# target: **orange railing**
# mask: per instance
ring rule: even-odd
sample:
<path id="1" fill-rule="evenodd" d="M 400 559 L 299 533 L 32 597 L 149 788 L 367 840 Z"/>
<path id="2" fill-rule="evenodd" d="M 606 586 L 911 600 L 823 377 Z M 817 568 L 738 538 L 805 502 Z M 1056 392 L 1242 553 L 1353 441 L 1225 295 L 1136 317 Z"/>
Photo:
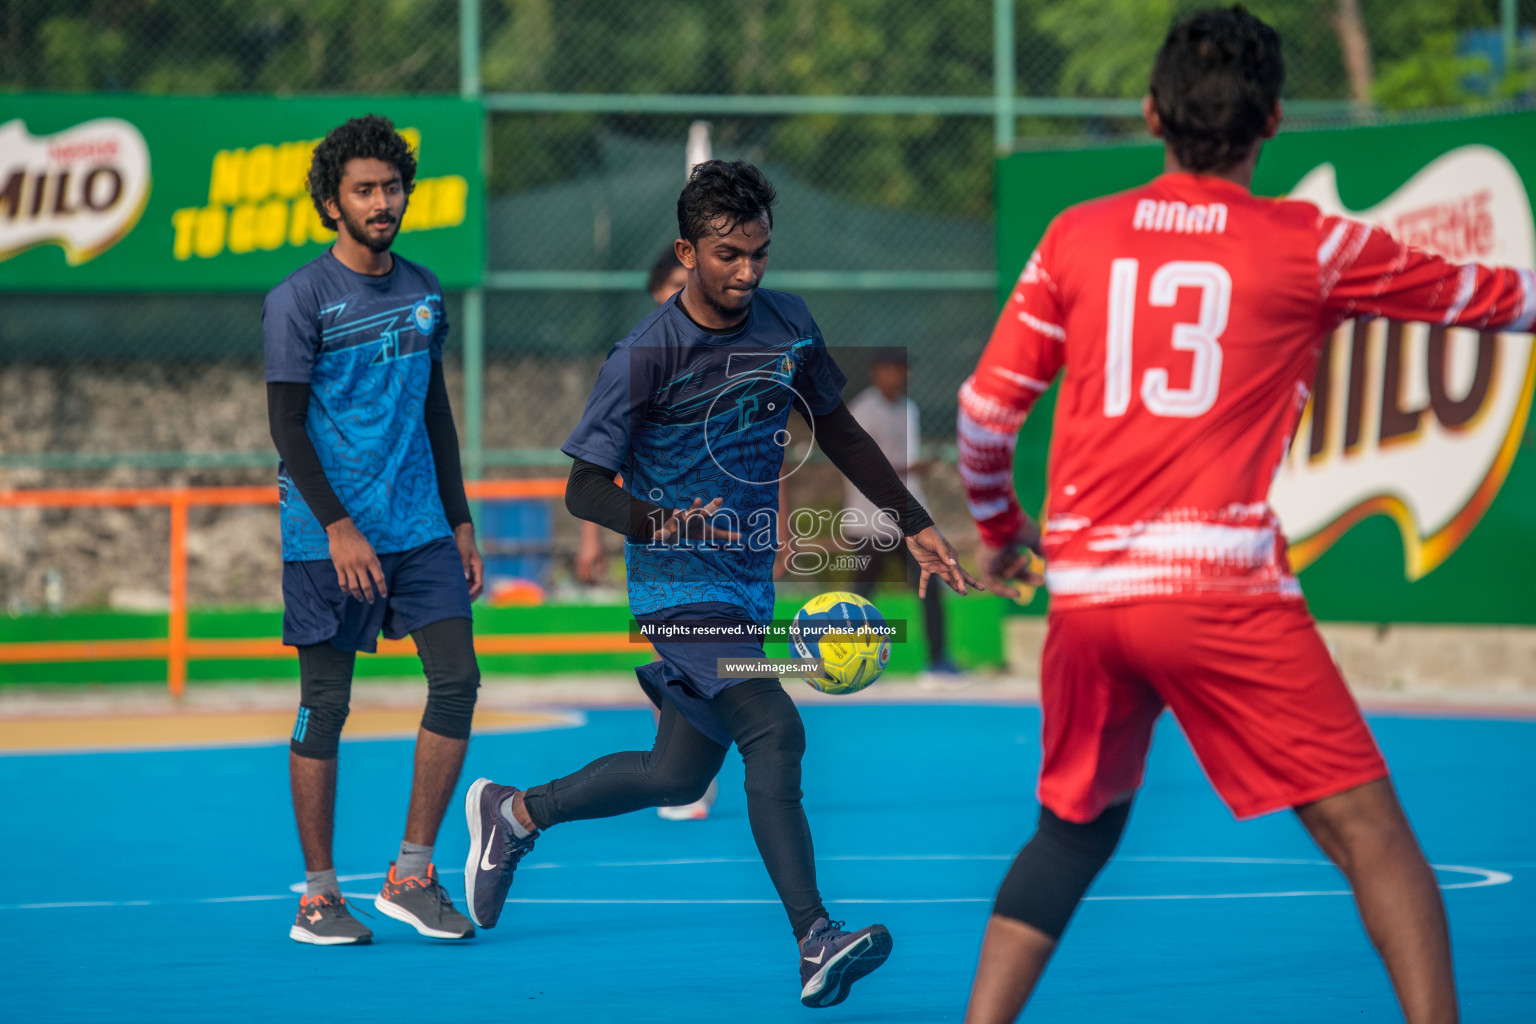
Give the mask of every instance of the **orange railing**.
<path id="1" fill-rule="evenodd" d="M 224 658 L 262 658 L 283 656 L 291 651 L 275 639 L 191 639 L 188 634 L 186 537 L 190 507 L 271 504 L 279 501 L 276 486 L 107 489 L 51 489 L 0 491 L 0 507 L 123 507 L 168 506 L 170 514 L 169 630 L 165 639 L 0 643 L 0 663 L 150 659 L 165 658 L 169 691 L 176 696 L 184 694 L 189 660 Z M 486 654 L 635 651 L 625 634 L 537 634 L 476 636 L 477 652 Z M 565 481 L 557 478 L 539 479 L 468 481 L 465 486 L 470 499 L 560 498 L 564 495 Z M 380 640 L 379 654 L 414 654 L 414 647 L 407 641 Z"/>

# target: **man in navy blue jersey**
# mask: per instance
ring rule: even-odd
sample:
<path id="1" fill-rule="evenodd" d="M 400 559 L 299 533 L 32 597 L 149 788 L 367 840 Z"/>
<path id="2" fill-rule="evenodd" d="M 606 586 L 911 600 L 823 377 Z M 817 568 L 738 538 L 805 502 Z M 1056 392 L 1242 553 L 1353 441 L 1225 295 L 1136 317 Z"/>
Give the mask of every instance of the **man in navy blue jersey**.
<path id="1" fill-rule="evenodd" d="M 428 679 L 428 697 L 416 745 L 414 777 L 403 842 L 374 906 L 435 939 L 468 938 L 474 926 L 453 907 L 431 864 L 433 844 L 464 760 L 479 680 L 471 629 L 471 601 L 481 593 L 483 572 L 460 470 L 457 439 L 443 375 L 442 350 L 448 327 L 440 284 L 431 270 L 390 253 L 412 189 L 417 161 L 389 120 L 372 115 L 348 121 L 328 134 L 315 150 L 307 184 L 323 223 L 338 233 L 333 247 L 283 280 L 267 297 L 262 316 L 271 433 L 279 453 L 284 601 L 283 641 L 299 650 L 301 701 L 290 749 L 291 790 L 308 880 L 290 938 L 323 945 L 368 944 L 372 933 L 348 912 L 331 858 L 338 740 L 347 716 L 356 651 L 375 651 L 380 630 L 391 639 L 412 635 Z"/>
<path id="2" fill-rule="evenodd" d="M 650 633 L 660 659 L 636 670 L 660 715 L 654 748 L 608 755 L 565 777 L 524 791 L 481 778 L 465 798 L 471 841 L 465 881 L 470 914 L 481 928 L 497 923 L 517 864 L 543 829 L 561 823 L 695 801 L 718 771 L 732 743 L 741 750 L 751 831 L 799 943 L 802 1004 L 815 1008 L 839 1004 L 854 981 L 878 967 L 891 952 L 891 936 L 881 924 L 850 932 L 829 918 L 817 889 L 810 831 L 801 803 L 801 763 L 806 738 L 798 712 L 776 677 L 722 678 L 720 659 L 763 659 L 760 627 L 772 619 L 777 502 L 792 409 L 799 410 L 831 461 L 899 527 L 922 570 L 922 586 L 935 574 L 961 593 L 976 583 L 960 567 L 951 547 L 841 400 L 842 376 L 802 298 L 760 289 L 771 237 L 774 189 L 755 166 L 714 160 L 696 166 L 679 199 L 677 255 L 689 274 L 684 289 L 649 315 L 609 353 L 580 422 L 562 450 L 574 459 L 566 503 L 572 514 L 625 534 L 630 606 L 641 626 L 716 632 L 716 639 L 701 643 Z"/>

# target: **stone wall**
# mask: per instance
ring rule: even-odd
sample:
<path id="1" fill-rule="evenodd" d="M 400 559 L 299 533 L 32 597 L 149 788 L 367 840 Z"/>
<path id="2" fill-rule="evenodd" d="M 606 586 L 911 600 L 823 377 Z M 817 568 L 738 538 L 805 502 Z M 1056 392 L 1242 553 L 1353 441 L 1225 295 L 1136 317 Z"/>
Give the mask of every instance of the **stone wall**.
<path id="1" fill-rule="evenodd" d="M 163 452 L 271 452 L 262 368 L 255 362 L 0 365 L 0 454 Z M 169 512 L 162 508 L 0 508 L 0 602 L 16 613 L 45 606 L 45 578 L 57 572 L 65 607 L 164 608 L 168 588 Z M 486 367 L 484 443 L 487 449 L 558 448 L 579 418 L 600 358 L 529 357 L 492 359 Z M 190 514 L 188 591 L 192 604 L 274 605 L 280 603 L 280 550 L 276 507 L 194 508 Z M 276 469 L 161 470 L 119 468 L 95 470 L 0 469 L 0 488 L 251 485 L 271 482 Z M 958 545 L 975 541 L 954 467 L 936 465 L 925 482 L 937 519 Z M 811 463 L 794 476 L 795 504 L 836 505 L 841 501 L 839 476 L 828 464 Z M 576 544 L 578 527 L 562 509 L 556 509 L 554 542 L 565 565 Z M 491 469 L 492 476 L 563 476 L 569 467 L 563 458 L 553 466 Z M 450 395 L 462 394 L 462 376 L 451 362 L 447 370 Z M 462 435 L 462 402 L 455 402 Z"/>

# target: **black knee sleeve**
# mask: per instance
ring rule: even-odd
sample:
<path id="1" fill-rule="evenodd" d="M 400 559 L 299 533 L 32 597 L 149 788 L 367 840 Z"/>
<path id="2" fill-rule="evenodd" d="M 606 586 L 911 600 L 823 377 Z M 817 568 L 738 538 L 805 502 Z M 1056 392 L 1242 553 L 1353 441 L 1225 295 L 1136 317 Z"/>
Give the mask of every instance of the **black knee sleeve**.
<path id="1" fill-rule="evenodd" d="M 297 755 L 313 759 L 331 759 L 336 756 L 341 733 L 349 713 L 349 699 L 355 652 L 338 651 L 326 643 L 298 647 L 301 676 L 301 701 L 291 739 L 290 750 Z"/>
<path id="2" fill-rule="evenodd" d="M 429 625 L 413 634 L 428 679 L 428 697 L 421 723 L 422 728 L 439 735 L 455 739 L 469 739 L 480 680 L 480 674 L 473 647 L 472 626 L 469 619 L 453 618 Z"/>
<path id="3" fill-rule="evenodd" d="M 1000 888 L 992 912 L 1028 924 L 1055 939 L 1059 939 L 1085 893 L 1116 847 L 1127 820 L 1130 806 L 1129 801 L 1109 808 L 1093 821 L 1082 825 L 1066 821 L 1042 806 L 1037 832 L 1018 854 Z"/>
<path id="4" fill-rule="evenodd" d="M 478 668 L 472 664 L 466 670 L 453 673 L 441 678 L 429 678 L 428 696 L 421 723 L 422 728 L 439 735 L 455 739 L 468 739 L 471 733 L 473 714 L 476 703 L 480 677 Z"/>

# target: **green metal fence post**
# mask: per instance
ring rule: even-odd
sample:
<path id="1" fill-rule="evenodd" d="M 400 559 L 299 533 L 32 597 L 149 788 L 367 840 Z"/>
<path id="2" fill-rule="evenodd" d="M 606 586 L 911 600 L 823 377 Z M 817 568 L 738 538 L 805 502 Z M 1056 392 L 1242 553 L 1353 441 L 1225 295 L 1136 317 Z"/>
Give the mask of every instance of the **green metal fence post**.
<path id="1" fill-rule="evenodd" d="M 999 153 L 1006 153 L 1012 150 L 1015 131 L 1015 104 L 1016 86 L 1014 0 L 994 0 L 994 48 L 995 144 Z"/>
<path id="2" fill-rule="evenodd" d="M 483 423 L 484 363 L 484 293 L 480 286 L 465 291 L 461 335 L 463 340 L 464 402 L 465 435 L 463 439 L 464 465 L 467 479 L 481 479 L 484 471 Z M 461 96 L 475 101 L 481 94 L 480 64 L 481 58 L 480 0 L 460 0 L 460 36 Z M 486 178 L 485 156 L 482 156 L 482 181 Z"/>
<path id="3" fill-rule="evenodd" d="M 480 52 L 481 44 L 479 0 L 460 0 L 459 23 L 460 34 L 461 96 L 467 99 L 477 98 L 481 92 L 480 67 Z"/>
<path id="4" fill-rule="evenodd" d="M 1517 0 L 1501 0 L 1501 28 L 1504 74 L 1512 73 L 1518 40 L 1518 7 Z"/>
<path id="5" fill-rule="evenodd" d="M 466 479 L 482 479 L 484 466 L 483 428 L 484 356 L 484 291 L 478 287 L 465 291 L 463 311 L 463 354 L 465 435 L 462 441 Z"/>

